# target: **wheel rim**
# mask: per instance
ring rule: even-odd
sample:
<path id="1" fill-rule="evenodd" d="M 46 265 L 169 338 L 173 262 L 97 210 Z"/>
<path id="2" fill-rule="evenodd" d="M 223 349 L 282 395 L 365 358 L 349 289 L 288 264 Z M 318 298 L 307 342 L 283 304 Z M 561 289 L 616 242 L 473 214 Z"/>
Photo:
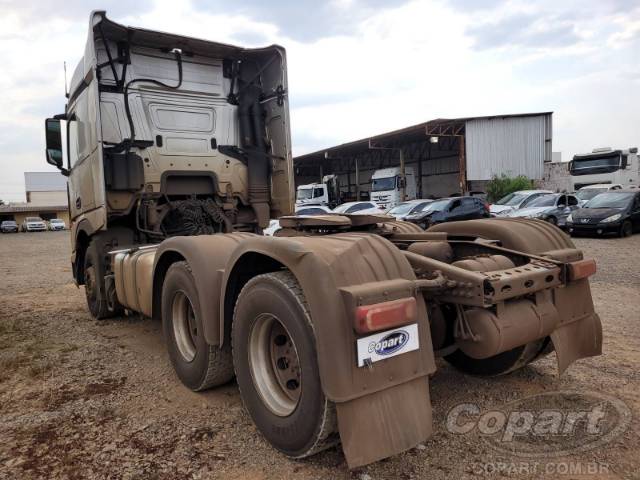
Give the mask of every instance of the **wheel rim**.
<path id="1" fill-rule="evenodd" d="M 95 269 L 93 265 L 88 265 L 85 271 L 85 288 L 86 296 L 92 301 L 94 301 L 96 297 L 95 284 Z"/>
<path id="2" fill-rule="evenodd" d="M 301 396 L 301 375 L 299 358 L 295 344 L 286 328 L 275 316 L 268 314 L 260 314 L 254 322 L 249 337 L 249 366 L 253 382 L 256 389 L 266 407 L 277 416 L 284 417 L 289 415 L 295 411 Z"/>
<path id="3" fill-rule="evenodd" d="M 174 336 L 177 348 L 180 354 L 187 363 L 192 362 L 196 355 L 196 340 L 199 336 L 199 332 L 193 307 L 188 297 L 182 291 L 178 291 L 173 298 L 172 307 L 172 320 Z"/>

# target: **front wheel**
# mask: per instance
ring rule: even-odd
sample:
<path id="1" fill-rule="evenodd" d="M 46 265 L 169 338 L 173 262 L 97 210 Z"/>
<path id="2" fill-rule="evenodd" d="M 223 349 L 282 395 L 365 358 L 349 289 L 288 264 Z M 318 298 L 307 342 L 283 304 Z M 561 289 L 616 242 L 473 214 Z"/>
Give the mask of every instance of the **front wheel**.
<path id="1" fill-rule="evenodd" d="M 256 276 L 245 285 L 237 299 L 233 320 L 232 335 L 233 358 L 236 376 L 243 402 L 258 429 L 273 446 L 290 457 L 299 458 L 311 455 L 336 443 L 337 439 L 333 433 L 337 430 L 334 405 L 324 396 L 319 377 L 315 341 L 308 307 L 301 288 L 293 275 L 288 270 Z"/>
<path id="2" fill-rule="evenodd" d="M 84 280 L 85 294 L 88 308 L 92 316 L 98 320 L 107 318 L 113 315 L 113 312 L 109 311 L 106 296 L 106 292 L 104 280 L 102 273 L 101 260 L 96 244 L 92 241 L 86 249 L 84 260 Z"/>
<path id="3" fill-rule="evenodd" d="M 628 237 L 632 235 L 633 233 L 633 227 L 631 222 L 630 221 L 627 221 L 623 222 L 620 228 L 620 234 L 619 232 L 620 237 Z"/>

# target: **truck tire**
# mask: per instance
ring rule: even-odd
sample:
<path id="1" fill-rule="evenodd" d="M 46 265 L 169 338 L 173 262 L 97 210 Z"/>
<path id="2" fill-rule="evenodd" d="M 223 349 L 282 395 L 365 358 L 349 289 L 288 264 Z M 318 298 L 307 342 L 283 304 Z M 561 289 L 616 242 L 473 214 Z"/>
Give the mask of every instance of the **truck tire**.
<path id="1" fill-rule="evenodd" d="M 107 318 L 113 316 L 114 312 L 109 311 L 105 291 L 104 280 L 102 274 L 101 259 L 96 244 L 92 240 L 89 244 L 86 250 L 84 260 L 84 278 L 85 294 L 89 311 L 94 318 L 98 320 Z"/>
<path id="2" fill-rule="evenodd" d="M 302 458 L 313 454 L 337 443 L 335 405 L 324 396 L 319 375 L 314 334 L 308 307 L 299 283 L 288 270 L 256 276 L 247 283 L 239 294 L 235 307 L 232 330 L 232 341 L 234 365 L 237 380 L 243 402 L 254 422 L 265 438 L 277 449 L 292 458 Z"/>
<path id="3" fill-rule="evenodd" d="M 229 382 L 234 376 L 232 358 L 229 346 L 221 348 L 208 344 L 205 339 L 199 300 L 195 281 L 187 262 L 182 261 L 171 264 L 167 272 L 163 285 L 161 302 L 163 331 L 170 359 L 176 373 L 183 384 L 194 391 L 200 391 Z"/>
<path id="4" fill-rule="evenodd" d="M 498 376 L 507 374 L 524 367 L 546 353 L 545 351 L 549 341 L 548 337 L 546 337 L 515 348 L 486 359 L 475 359 L 470 357 L 460 350 L 457 350 L 451 354 L 444 357 L 446 361 L 457 369 L 468 374 L 480 376 Z"/>

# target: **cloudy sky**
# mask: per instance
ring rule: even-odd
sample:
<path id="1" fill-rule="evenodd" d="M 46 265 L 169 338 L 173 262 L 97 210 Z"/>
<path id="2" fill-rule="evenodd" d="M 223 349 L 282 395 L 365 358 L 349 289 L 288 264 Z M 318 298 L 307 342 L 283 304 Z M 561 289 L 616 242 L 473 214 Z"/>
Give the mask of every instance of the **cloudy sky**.
<path id="1" fill-rule="evenodd" d="M 0 200 L 24 201 L 23 171 L 50 170 L 44 160 L 43 119 L 64 109 L 63 61 L 71 72 L 82 54 L 88 27 L 90 9 L 106 9 L 109 17 L 121 23 L 248 46 L 277 43 L 287 47 L 294 155 L 435 118 L 554 110 L 554 151 L 561 151 L 564 159 L 599 146 L 625 147 L 640 146 L 640 0 L 507 0 L 334 0 L 323 2 L 307 0 L 266 1 L 218 0 L 66 1 L 0 0 L 0 89 Z"/>

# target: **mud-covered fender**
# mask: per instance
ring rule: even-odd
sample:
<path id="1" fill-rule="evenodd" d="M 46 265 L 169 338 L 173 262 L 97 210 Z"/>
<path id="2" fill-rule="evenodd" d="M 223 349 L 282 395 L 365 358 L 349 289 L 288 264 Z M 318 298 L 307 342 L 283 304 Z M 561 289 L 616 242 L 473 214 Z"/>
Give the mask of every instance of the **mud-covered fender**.
<path id="1" fill-rule="evenodd" d="M 222 285 L 226 300 L 221 305 L 220 318 L 230 318 L 238 288 L 234 285 L 243 278 L 241 271 L 261 257 L 269 258 L 290 270 L 299 282 L 309 305 L 316 342 L 320 377 L 325 395 L 337 405 L 339 429 L 347 461 L 351 467 L 365 464 L 406 450 L 430 436 L 432 429 L 427 376 L 436 370 L 425 303 L 421 295 L 417 295 L 420 349 L 374 363 L 371 369 L 357 366 L 356 334 L 353 327 L 353 312 L 348 311 L 343 300 L 341 289 L 356 285 L 363 285 L 395 279 L 415 280 L 413 270 L 401 251 L 385 238 L 370 234 L 348 233 L 338 235 L 282 238 L 276 237 L 254 237 L 244 239 L 229 258 Z"/>
<path id="2" fill-rule="evenodd" d="M 250 233 L 234 233 L 228 234 L 175 237 L 170 238 L 162 242 L 159 246 L 156 253 L 153 270 L 153 284 L 152 317 L 160 320 L 162 286 L 167 270 L 173 262 L 183 260 L 188 263 L 195 280 L 201 309 L 203 316 L 204 336 L 208 344 L 215 345 L 221 344 L 220 330 L 220 312 L 221 288 L 224 271 L 230 257 L 239 244 L 245 239 L 258 236 Z"/>
<path id="3" fill-rule="evenodd" d="M 499 240 L 503 247 L 526 253 L 547 256 L 561 262 L 568 262 L 582 259 L 582 252 L 577 250 L 571 238 L 557 227 L 541 220 L 506 218 L 487 219 L 445 223 L 429 228 L 427 232 L 446 232 L 449 236 L 478 237 L 491 240 Z M 578 359 L 602 354 L 602 328 L 600 319 L 594 308 L 588 279 L 576 280 L 554 289 L 553 297 L 555 306 L 559 313 L 560 323 L 550 336 L 556 353 L 559 372 L 562 373 L 570 364 Z"/>
<path id="4" fill-rule="evenodd" d="M 512 218 L 493 218 L 442 223 L 429 228 L 427 232 L 445 232 L 451 236 L 476 237 L 493 240 L 500 240 L 503 247 L 531 254 L 541 254 L 548 251 L 566 249 L 575 247 L 570 237 L 557 227 L 541 220 L 535 220 Z"/>

